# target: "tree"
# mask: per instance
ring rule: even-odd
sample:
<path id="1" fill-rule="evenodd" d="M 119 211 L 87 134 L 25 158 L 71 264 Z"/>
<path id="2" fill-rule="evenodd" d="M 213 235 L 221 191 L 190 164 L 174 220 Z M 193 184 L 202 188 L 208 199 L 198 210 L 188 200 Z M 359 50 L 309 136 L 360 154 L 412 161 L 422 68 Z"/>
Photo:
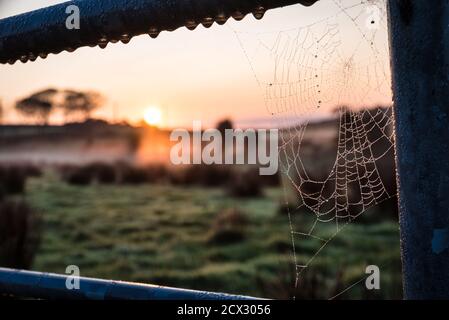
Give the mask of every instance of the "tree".
<path id="1" fill-rule="evenodd" d="M 104 97 L 100 94 L 96 92 L 91 91 L 87 92 L 76 91 L 72 90 L 65 90 L 64 93 L 64 97 L 63 101 L 60 105 L 64 111 L 65 116 L 70 116 L 75 114 L 81 114 L 85 121 L 89 119 L 92 112 L 101 106 L 104 102 Z"/>
<path id="2" fill-rule="evenodd" d="M 217 125 L 217 130 L 218 130 L 223 134 L 224 134 L 226 129 L 233 129 L 233 124 L 231 120 L 227 119 L 220 121 Z"/>
<path id="3" fill-rule="evenodd" d="M 58 92 L 56 89 L 45 89 L 47 90 L 40 91 L 32 95 L 17 102 L 15 108 L 16 106 L 17 111 L 27 117 L 34 118 L 39 123 L 43 125 L 48 124 L 49 117 L 54 108 L 55 104 L 55 97 Z"/>

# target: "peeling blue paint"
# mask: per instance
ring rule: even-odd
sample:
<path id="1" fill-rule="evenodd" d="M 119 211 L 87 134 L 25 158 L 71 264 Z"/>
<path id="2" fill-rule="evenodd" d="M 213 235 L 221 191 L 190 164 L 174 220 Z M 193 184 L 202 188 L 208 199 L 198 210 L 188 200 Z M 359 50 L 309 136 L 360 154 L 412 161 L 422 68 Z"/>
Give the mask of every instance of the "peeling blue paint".
<path id="1" fill-rule="evenodd" d="M 434 229 L 433 232 L 432 245 L 432 249 L 433 253 L 438 254 L 442 253 L 442 252 L 448 248 L 449 248 L 449 228 L 446 228 L 442 229 Z"/>

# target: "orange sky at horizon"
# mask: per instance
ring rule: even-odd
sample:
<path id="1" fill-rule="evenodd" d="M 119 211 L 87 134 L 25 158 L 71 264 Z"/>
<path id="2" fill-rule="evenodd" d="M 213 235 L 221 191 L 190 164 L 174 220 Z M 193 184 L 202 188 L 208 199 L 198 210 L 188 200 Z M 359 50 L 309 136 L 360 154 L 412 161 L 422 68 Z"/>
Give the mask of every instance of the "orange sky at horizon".
<path id="1" fill-rule="evenodd" d="M 45 60 L 38 59 L 35 63 L 8 65 L 0 65 L 0 97 L 5 108 L 4 121 L 8 123 L 16 123 L 22 120 L 13 109 L 14 102 L 36 91 L 51 87 L 62 89 L 93 90 L 100 92 L 107 98 L 107 104 L 94 115 L 109 120 L 124 120 L 134 123 L 141 121 L 149 107 L 159 108 L 162 114 L 161 127 L 190 127 L 193 120 L 202 120 L 205 125 L 214 125 L 219 119 L 228 118 L 244 122 L 270 118 L 270 112 L 266 109 L 265 90 L 255 79 L 259 74 L 273 75 L 274 63 L 266 60 L 254 70 L 255 65 L 250 64 L 246 44 L 252 49 L 257 49 L 256 45 L 252 46 L 253 35 L 293 29 L 319 21 L 334 14 L 338 8 L 330 1 L 321 1 L 309 8 L 298 5 L 269 11 L 260 22 L 249 15 L 241 22 L 231 20 L 223 26 L 215 25 L 208 30 L 200 26 L 193 32 L 183 28 L 170 32 L 163 32 L 155 41 L 147 35 L 136 37 L 128 44 L 109 44 L 105 51 L 98 48 L 80 48 L 74 54 L 65 52 L 58 55 L 51 55 Z M 0 18 L 64 1 L 54 0 L 35 0 L 32 4 L 27 0 L 0 1 Z M 387 104 L 391 101 L 390 92 L 380 91 L 369 97 L 373 104 Z M 354 90 L 362 91 L 363 82 L 374 86 L 373 82 L 357 79 Z M 342 37 L 351 38 L 356 31 L 342 28 Z M 249 35 L 251 39 L 242 46 L 240 41 Z M 336 100 L 337 92 L 328 95 L 330 100 Z M 55 117 L 53 123 L 61 122 L 62 118 Z M 326 113 L 327 109 L 323 108 L 317 112 Z M 387 47 L 386 43 L 380 46 Z"/>

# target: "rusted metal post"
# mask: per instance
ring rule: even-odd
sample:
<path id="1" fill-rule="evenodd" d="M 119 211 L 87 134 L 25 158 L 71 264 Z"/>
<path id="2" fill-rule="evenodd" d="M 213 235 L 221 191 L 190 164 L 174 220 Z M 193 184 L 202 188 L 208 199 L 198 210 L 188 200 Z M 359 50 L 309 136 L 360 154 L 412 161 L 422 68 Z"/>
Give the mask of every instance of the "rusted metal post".
<path id="1" fill-rule="evenodd" d="M 449 1 L 407 0 L 389 0 L 390 42 L 393 79 L 395 127 L 396 133 L 396 156 L 400 219 L 402 260 L 405 298 L 414 299 L 449 298 Z"/>

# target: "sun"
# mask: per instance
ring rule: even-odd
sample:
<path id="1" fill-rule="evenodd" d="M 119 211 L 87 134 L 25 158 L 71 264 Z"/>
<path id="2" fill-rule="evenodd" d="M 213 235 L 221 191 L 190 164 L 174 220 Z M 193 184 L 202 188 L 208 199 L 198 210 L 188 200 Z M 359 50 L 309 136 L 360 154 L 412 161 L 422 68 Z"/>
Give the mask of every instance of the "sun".
<path id="1" fill-rule="evenodd" d="M 145 109 L 144 116 L 144 121 L 149 125 L 154 126 L 158 126 L 161 124 L 162 120 L 162 113 L 159 107 L 147 107 L 149 108 Z"/>

